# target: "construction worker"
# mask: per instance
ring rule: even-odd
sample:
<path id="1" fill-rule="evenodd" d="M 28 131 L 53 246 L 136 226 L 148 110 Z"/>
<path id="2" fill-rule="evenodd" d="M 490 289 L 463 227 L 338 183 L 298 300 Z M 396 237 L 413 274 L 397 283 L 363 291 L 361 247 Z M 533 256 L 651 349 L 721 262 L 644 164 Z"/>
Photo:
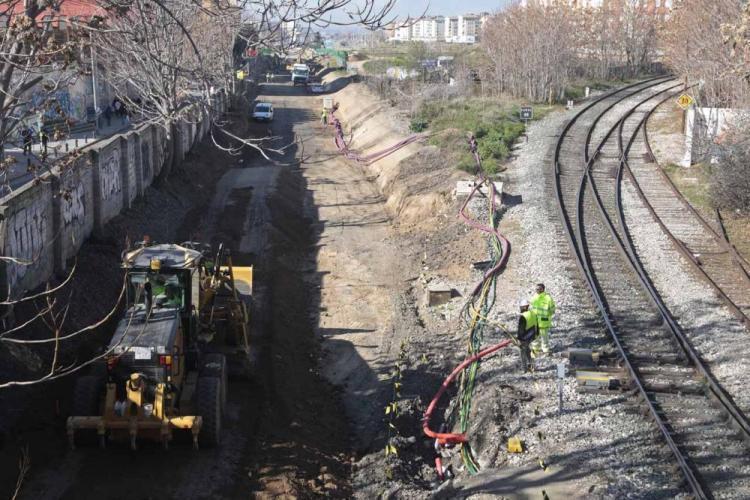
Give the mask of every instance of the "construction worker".
<path id="1" fill-rule="evenodd" d="M 321 124 L 324 126 L 326 126 L 328 121 L 328 113 L 326 109 L 325 108 L 322 110 L 321 117 Z"/>
<path id="2" fill-rule="evenodd" d="M 545 286 L 542 282 L 536 285 L 536 293 L 532 298 L 530 302 L 532 310 L 536 313 L 539 331 L 539 336 L 537 341 L 531 346 L 532 351 L 535 355 L 541 352 L 548 355 L 551 352 L 549 338 L 549 334 L 555 312 L 556 305 L 553 299 L 545 290 Z"/>
<path id="3" fill-rule="evenodd" d="M 524 298 L 520 303 L 520 313 L 518 321 L 517 336 L 520 351 L 522 368 L 524 372 L 533 371 L 533 366 L 531 358 L 531 343 L 537 340 L 539 331 L 537 317 L 534 311 L 529 309 L 530 303 Z"/>

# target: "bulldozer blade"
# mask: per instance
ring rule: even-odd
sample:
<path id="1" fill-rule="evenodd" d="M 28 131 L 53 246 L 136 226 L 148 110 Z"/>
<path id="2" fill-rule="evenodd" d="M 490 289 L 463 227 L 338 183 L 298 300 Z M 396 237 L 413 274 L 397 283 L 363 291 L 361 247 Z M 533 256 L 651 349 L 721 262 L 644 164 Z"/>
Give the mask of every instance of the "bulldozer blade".
<path id="1" fill-rule="evenodd" d="M 238 293 L 247 296 L 252 296 L 253 280 L 253 266 L 233 266 L 232 271 L 235 283 L 235 287 Z"/>

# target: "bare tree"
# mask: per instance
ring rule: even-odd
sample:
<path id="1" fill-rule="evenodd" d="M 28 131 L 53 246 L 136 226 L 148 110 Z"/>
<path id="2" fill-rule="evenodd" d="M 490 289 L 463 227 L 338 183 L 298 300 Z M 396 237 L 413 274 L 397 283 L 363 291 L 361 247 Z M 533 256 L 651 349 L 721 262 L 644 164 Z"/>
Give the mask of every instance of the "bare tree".
<path id="1" fill-rule="evenodd" d="M 526 7 L 513 6 L 495 15 L 486 25 L 483 32 L 482 45 L 494 68 L 494 83 L 499 92 L 505 92 L 537 101 L 551 100 L 561 95 L 570 78 L 574 59 L 574 26 L 571 9 L 564 5 L 555 4 L 548 6 L 537 4 L 531 4 Z"/>
<path id="2" fill-rule="evenodd" d="M 9 170 L 14 166 L 14 159 L 3 155 L 4 147 L 17 144 L 20 140 L 18 134 L 20 128 L 31 126 L 40 127 L 46 119 L 58 122 L 55 133 L 58 139 L 69 133 L 70 118 L 58 99 L 58 93 L 68 87 L 81 73 L 80 59 L 81 51 L 79 31 L 72 27 L 62 30 L 57 29 L 49 19 L 41 19 L 50 13 L 50 9 L 59 9 L 65 0 L 8 0 L 0 4 L 0 147 L 0 181 L 6 193 L 9 189 Z M 40 162 L 45 165 L 48 158 L 42 157 Z"/>
<path id="3" fill-rule="evenodd" d="M 340 0 L 211 0 L 96 0 L 102 14 L 86 20 L 70 21 L 74 36 L 60 44 L 49 24 L 39 19 L 48 9 L 57 8 L 66 0 L 10 0 L 0 4 L 0 137 L 4 144 L 17 124 L 9 116 L 29 116 L 41 109 L 39 105 L 29 106 L 28 92 L 41 88 L 54 107 L 54 94 L 68 75 L 79 76 L 89 61 L 86 54 L 94 54 L 104 76 L 131 113 L 146 122 L 155 123 L 167 130 L 173 151 L 163 171 L 168 176 L 176 145 L 178 122 L 192 119 L 196 111 L 206 116 L 213 108 L 213 92 L 227 89 L 237 67 L 238 39 L 246 46 L 284 48 L 304 46 L 311 28 L 334 24 L 361 24 L 374 29 L 381 26 L 395 2 Z M 70 294 L 65 290 L 72 277 L 72 273 L 61 284 L 30 295 L 8 297 L 0 304 L 0 308 L 26 308 L 33 312 L 13 323 L 4 323 L 0 336 L 0 345 L 24 346 L 35 351 L 44 364 L 42 372 L 25 379 L 19 376 L 0 381 L 0 389 L 39 384 L 78 372 L 108 353 L 81 358 L 64 356 L 65 348 L 75 350 L 76 342 L 95 331 L 118 312 L 126 290 L 124 283 L 118 300 L 98 322 L 69 331 Z M 212 115 L 212 134 L 225 133 L 241 144 L 263 149 L 256 138 L 242 138 L 233 134 L 218 116 Z M 289 22 L 299 26 L 291 31 L 304 33 L 290 42 L 286 37 Z M 0 260 L 17 265 L 32 264 L 9 256 L 0 256 Z M 54 167 L 72 166 L 77 158 L 74 154 Z M 344 17 L 334 15 L 334 11 L 344 11 Z"/>

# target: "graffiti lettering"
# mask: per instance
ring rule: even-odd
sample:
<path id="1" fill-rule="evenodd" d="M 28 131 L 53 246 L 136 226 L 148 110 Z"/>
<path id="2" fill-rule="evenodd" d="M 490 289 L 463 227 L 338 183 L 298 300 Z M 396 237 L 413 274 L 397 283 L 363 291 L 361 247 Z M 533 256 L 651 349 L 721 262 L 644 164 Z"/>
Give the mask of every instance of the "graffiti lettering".
<path id="1" fill-rule="evenodd" d="M 101 163 L 100 170 L 100 181 L 101 193 L 103 200 L 109 200 L 121 192 L 122 188 L 121 182 L 120 159 L 120 149 L 115 147 L 105 161 Z"/>
<path id="2" fill-rule="evenodd" d="M 44 247 L 45 237 L 48 221 L 48 217 L 44 205 L 38 203 L 17 211 L 7 222 L 7 237 L 6 246 L 4 250 L 6 255 L 22 260 L 22 264 L 7 264 L 8 283 L 13 294 L 19 293 L 13 288 L 25 275 L 31 262 L 36 261 Z"/>
<path id="3" fill-rule="evenodd" d="M 61 210 L 63 222 L 66 227 L 70 226 L 72 224 L 83 224 L 85 216 L 85 194 L 83 185 L 79 183 L 75 188 L 70 189 L 65 197 L 63 197 Z"/>

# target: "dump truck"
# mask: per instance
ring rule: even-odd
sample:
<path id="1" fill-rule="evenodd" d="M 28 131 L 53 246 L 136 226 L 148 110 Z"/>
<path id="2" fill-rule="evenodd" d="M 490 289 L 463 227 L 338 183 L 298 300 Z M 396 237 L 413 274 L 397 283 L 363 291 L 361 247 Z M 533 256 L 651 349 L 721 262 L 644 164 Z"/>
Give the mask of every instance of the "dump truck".
<path id="1" fill-rule="evenodd" d="M 310 68 L 305 64 L 294 64 L 292 68 L 291 78 L 293 85 L 301 84 L 306 86 L 310 77 Z"/>
<path id="2" fill-rule="evenodd" d="M 139 439 L 158 440 L 167 449 L 176 430 L 191 434 L 193 446 L 214 446 L 219 443 L 230 375 L 249 376 L 253 368 L 250 339 L 250 312 L 252 305 L 252 267 L 233 266 L 230 252 L 220 245 L 215 252 L 209 246 L 192 242 L 178 244 L 151 244 L 146 241 L 123 253 L 123 266 L 126 274 L 127 288 L 126 308 L 113 336 L 92 374 L 80 377 L 75 384 L 71 415 L 67 421 L 68 438 L 73 449 L 80 435 L 97 436 L 102 447 L 110 440 L 129 440 L 132 449 L 136 449 Z"/>

